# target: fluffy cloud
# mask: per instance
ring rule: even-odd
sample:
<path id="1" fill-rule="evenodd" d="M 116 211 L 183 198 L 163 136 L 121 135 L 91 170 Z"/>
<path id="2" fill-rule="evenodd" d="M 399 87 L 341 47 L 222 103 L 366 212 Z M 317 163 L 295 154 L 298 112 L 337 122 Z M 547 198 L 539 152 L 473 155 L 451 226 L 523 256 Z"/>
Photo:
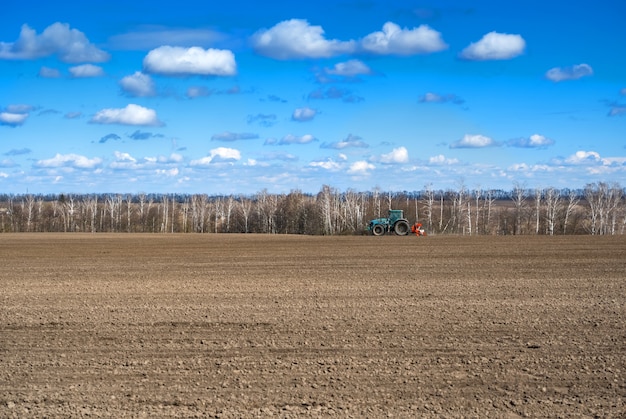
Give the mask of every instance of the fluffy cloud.
<path id="1" fill-rule="evenodd" d="M 340 170 L 342 166 L 341 163 L 339 163 L 329 158 L 329 159 L 321 161 L 314 161 L 310 163 L 309 162 L 309 167 L 320 168 L 330 171 L 336 171 Z"/>
<path id="2" fill-rule="evenodd" d="M 331 149 L 340 150 L 348 148 L 367 148 L 369 145 L 363 141 L 362 141 L 361 137 L 349 134 L 347 138 L 343 140 L 337 142 L 327 143 L 322 143 L 320 147 L 325 148 Z"/>
<path id="3" fill-rule="evenodd" d="M 281 139 L 278 143 L 280 145 L 303 144 L 308 144 L 318 140 L 312 135 L 308 134 L 301 136 L 297 136 L 292 134 L 288 134 Z"/>
<path id="4" fill-rule="evenodd" d="M 140 125 L 147 126 L 159 126 L 164 124 L 157 118 L 156 111 L 134 104 L 130 104 L 123 108 L 110 108 L 101 110 L 94 115 L 90 122 L 92 123 L 105 124 Z"/>
<path id="5" fill-rule="evenodd" d="M 308 107 L 303 107 L 305 108 L 296 108 L 293 112 L 292 116 L 292 120 L 301 122 L 310 121 L 316 116 L 317 112 L 317 111 Z"/>
<path id="6" fill-rule="evenodd" d="M 154 82 L 150 76 L 138 71 L 133 74 L 122 78 L 119 83 L 121 88 L 127 95 L 135 97 L 146 97 L 153 96 L 156 94 Z"/>
<path id="7" fill-rule="evenodd" d="M 367 175 L 370 171 L 376 169 L 375 165 L 372 164 L 366 161 L 358 161 L 351 164 L 348 170 L 349 175 L 350 174 L 357 175 Z"/>
<path id="8" fill-rule="evenodd" d="M 438 154 L 440 155 L 430 157 L 429 159 L 429 163 L 433 165 L 451 165 L 458 164 L 459 160 L 455 158 L 447 158 L 442 154 Z"/>
<path id="9" fill-rule="evenodd" d="M 333 68 L 326 69 L 325 72 L 332 75 L 347 77 L 354 77 L 360 75 L 367 75 L 372 74 L 372 70 L 364 63 L 361 60 L 353 59 L 348 61 L 344 62 L 337 63 Z"/>
<path id="10" fill-rule="evenodd" d="M 482 148 L 494 146 L 499 145 L 491 138 L 486 136 L 480 135 L 474 135 L 466 134 L 463 138 L 451 144 L 449 148 Z"/>
<path id="11" fill-rule="evenodd" d="M 538 134 L 534 134 L 527 138 L 522 138 L 509 140 L 506 144 L 513 147 L 526 148 L 546 148 L 554 144 L 554 140 Z"/>
<path id="12" fill-rule="evenodd" d="M 22 125 L 25 121 L 29 115 L 28 113 L 20 113 L 4 112 L 0 112 L 0 125 L 17 126 Z"/>
<path id="13" fill-rule="evenodd" d="M 435 52 L 443 50 L 447 48 L 447 44 L 443 41 L 439 32 L 432 29 L 427 25 L 422 25 L 412 29 L 402 28 L 398 25 L 392 22 L 386 22 L 383 26 L 382 31 L 372 33 L 363 38 L 361 42 L 361 46 L 364 51 L 371 53 L 385 55 L 409 55 Z"/>
<path id="14" fill-rule="evenodd" d="M 40 160 L 35 163 L 35 166 L 41 168 L 53 168 L 68 167 L 80 169 L 93 169 L 97 167 L 102 163 L 102 159 L 96 158 L 91 159 L 87 157 L 75 154 L 67 154 L 63 155 L 58 153 L 51 159 Z"/>
<path id="15" fill-rule="evenodd" d="M 237 161 L 241 159 L 241 154 L 239 150 L 231 148 L 220 147 L 210 150 L 210 155 L 196 160 L 192 160 L 190 163 L 191 166 L 207 166 L 212 163 L 227 162 L 232 162 Z"/>
<path id="16" fill-rule="evenodd" d="M 70 66 L 69 71 L 73 78 L 82 78 L 99 77 L 104 75 L 104 71 L 102 67 L 91 64 L 85 64 L 77 66 L 71 67 Z"/>
<path id="17" fill-rule="evenodd" d="M 248 133 L 235 133 L 227 131 L 218 134 L 214 134 L 211 138 L 212 141 L 216 141 L 231 142 L 242 140 L 258 139 L 259 138 L 258 134 Z"/>
<path id="18" fill-rule="evenodd" d="M 577 151 L 576 153 L 568 157 L 565 161 L 566 163 L 570 164 L 579 165 L 577 164 L 596 163 L 601 161 L 600 154 L 594 151 Z"/>
<path id="19" fill-rule="evenodd" d="M 298 19 L 291 19 L 279 23 L 269 29 L 263 29 L 253 35 L 252 40 L 255 51 L 262 55 L 281 60 L 292 59 L 317 58 L 327 58 L 338 55 L 353 52 L 357 43 L 353 41 L 344 42 L 337 40 L 327 40 L 324 36 L 324 29 L 320 26 L 312 26 L 306 20 Z"/>
<path id="20" fill-rule="evenodd" d="M 583 63 L 581 64 L 575 65 L 568 67 L 556 67 L 549 70 L 545 73 L 546 78 L 552 81 L 557 82 L 568 80 L 575 80 L 584 77 L 593 75 L 593 68 L 587 64 Z"/>
<path id="21" fill-rule="evenodd" d="M 510 59 L 519 56 L 524 52 L 526 44 L 524 39 L 520 35 L 514 34 L 506 34 L 494 32 L 490 32 L 482 37 L 479 41 L 471 44 L 461 52 L 460 57 L 469 60 L 501 60 Z"/>
<path id="22" fill-rule="evenodd" d="M 230 50 L 209 49 L 205 49 L 198 47 L 192 47 L 188 48 L 168 46 L 162 46 L 150 51 L 142 61 L 145 72 L 171 76 L 191 75 L 216 76 L 231 76 L 236 74 L 237 68 L 234 55 Z"/>
<path id="23" fill-rule="evenodd" d="M 47 27 L 40 35 L 26 24 L 22 26 L 18 40 L 13 43 L 0 42 L 0 59 L 36 59 L 55 55 L 61 60 L 68 63 L 89 62 L 104 62 L 110 58 L 109 54 L 101 50 L 91 43 L 83 33 L 75 29 L 70 29 L 68 24 L 57 22 Z"/>
<path id="24" fill-rule="evenodd" d="M 381 163 L 388 164 L 398 164 L 407 163 L 409 160 L 408 150 L 404 147 L 397 147 L 399 148 L 394 148 L 391 152 L 386 154 L 382 154 L 379 159 Z"/>

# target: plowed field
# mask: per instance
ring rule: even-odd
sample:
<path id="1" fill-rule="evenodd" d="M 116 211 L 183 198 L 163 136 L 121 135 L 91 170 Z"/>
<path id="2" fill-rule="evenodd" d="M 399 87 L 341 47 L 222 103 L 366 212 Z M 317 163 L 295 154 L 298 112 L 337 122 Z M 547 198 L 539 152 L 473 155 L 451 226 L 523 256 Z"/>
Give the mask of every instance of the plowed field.
<path id="1" fill-rule="evenodd" d="M 324 237 L 264 235 L 210 235 L 1 234 L 0 245 L 0 417 L 302 417 L 398 417 L 449 418 L 586 417 L 626 417 L 626 237 L 396 237 Z"/>

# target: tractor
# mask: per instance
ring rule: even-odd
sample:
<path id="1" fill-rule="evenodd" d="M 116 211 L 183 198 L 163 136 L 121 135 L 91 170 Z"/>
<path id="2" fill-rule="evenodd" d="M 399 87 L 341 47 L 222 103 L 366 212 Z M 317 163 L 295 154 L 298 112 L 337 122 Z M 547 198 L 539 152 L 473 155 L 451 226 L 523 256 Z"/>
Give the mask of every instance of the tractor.
<path id="1" fill-rule="evenodd" d="M 388 232 L 392 232 L 397 235 L 404 236 L 408 234 L 411 230 L 408 220 L 404 218 L 403 210 L 389 210 L 388 218 L 378 218 L 370 221 L 367 228 L 374 236 L 381 236 Z"/>

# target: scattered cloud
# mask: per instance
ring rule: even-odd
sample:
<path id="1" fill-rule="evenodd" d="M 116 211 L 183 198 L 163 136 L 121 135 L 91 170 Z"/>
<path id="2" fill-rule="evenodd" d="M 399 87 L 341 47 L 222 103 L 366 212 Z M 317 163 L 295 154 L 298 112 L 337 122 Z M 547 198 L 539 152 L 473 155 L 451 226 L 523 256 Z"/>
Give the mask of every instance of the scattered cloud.
<path id="1" fill-rule="evenodd" d="M 368 175 L 370 171 L 376 169 L 376 166 L 366 161 L 358 161 L 353 163 L 349 166 L 348 173 L 354 175 Z"/>
<path id="2" fill-rule="evenodd" d="M 489 147 L 498 146 L 499 144 L 489 137 L 481 135 L 475 135 L 466 134 L 464 137 L 450 145 L 450 148 L 482 148 Z"/>
<path id="3" fill-rule="evenodd" d="M 246 140 L 257 139 L 259 138 L 258 134 L 250 133 L 235 133 L 227 131 L 218 134 L 214 134 L 211 138 L 212 141 L 232 142 L 242 140 Z"/>
<path id="4" fill-rule="evenodd" d="M 331 68 L 326 68 L 325 71 L 326 74 L 351 78 L 361 75 L 369 75 L 373 74 L 372 70 L 364 63 L 360 60 L 356 59 L 352 59 L 345 62 L 341 62 L 336 64 Z"/>
<path id="5" fill-rule="evenodd" d="M 404 147 L 397 147 L 399 148 L 394 148 L 391 152 L 386 154 L 382 154 L 377 160 L 384 164 L 401 164 L 409 162 L 409 157 L 408 150 Z"/>
<path id="6" fill-rule="evenodd" d="M 274 114 L 262 114 L 261 113 L 254 115 L 248 115 L 246 119 L 248 124 L 257 123 L 262 126 L 267 127 L 273 126 L 277 120 L 277 116 Z"/>
<path id="7" fill-rule="evenodd" d="M 599 153 L 594 151 L 577 151 L 576 153 L 570 156 L 565 159 L 565 163 L 576 165 L 582 164 L 595 163 L 600 162 L 601 158 Z"/>
<path id="8" fill-rule="evenodd" d="M 100 77 L 104 75 L 104 71 L 102 67 L 91 64 L 82 64 L 84 65 L 73 66 L 68 69 L 70 73 L 73 78 L 87 78 Z"/>
<path id="9" fill-rule="evenodd" d="M 555 144 L 554 140 L 538 134 L 534 134 L 527 138 L 522 138 L 512 139 L 507 142 L 507 146 L 522 148 L 527 148 L 544 149 Z"/>
<path id="10" fill-rule="evenodd" d="M 428 161 L 430 165 L 455 165 L 459 163 L 459 160 L 455 158 L 447 158 L 442 154 L 438 154 L 440 155 L 430 157 Z"/>
<path id="11" fill-rule="evenodd" d="M 143 61 L 144 70 L 149 73 L 171 76 L 202 75 L 203 76 L 231 76 L 236 74 L 237 70 L 234 54 L 229 50 L 223 50 L 210 48 L 206 50 L 200 47 L 192 47 L 188 48 L 168 46 L 162 46 L 150 51 L 146 56 Z"/>
<path id="12" fill-rule="evenodd" d="M 465 103 L 464 99 L 463 99 L 456 95 L 452 94 L 439 94 L 431 92 L 428 92 L 418 98 L 420 103 L 451 103 L 459 105 Z"/>
<path id="13" fill-rule="evenodd" d="M 311 26 L 307 20 L 299 19 L 289 19 L 281 22 L 269 29 L 263 29 L 255 33 L 252 37 L 252 44 L 257 53 L 268 57 L 281 60 L 315 58 L 328 58 L 339 55 L 353 52 L 357 44 L 353 41 L 328 40 L 324 37 L 324 29 L 320 26 Z"/>
<path id="14" fill-rule="evenodd" d="M 365 52 L 381 55 L 409 55 L 429 53 L 445 50 L 448 46 L 443 40 L 440 33 L 426 25 L 420 25 L 419 27 L 411 29 L 403 28 L 392 22 L 386 22 L 383 26 L 382 31 L 372 33 L 363 38 L 361 42 L 361 47 Z"/>
<path id="15" fill-rule="evenodd" d="M 507 34 L 495 32 L 490 32 L 482 37 L 479 41 L 472 43 L 460 53 L 460 57 L 467 60 L 474 60 L 478 61 L 489 60 L 503 60 L 515 58 L 525 52 L 526 43 L 522 36 L 517 34 Z"/>
<path id="16" fill-rule="evenodd" d="M 617 106 L 613 106 L 610 111 L 609 110 L 608 116 L 612 117 L 615 116 L 619 116 L 626 115 L 626 106 L 619 105 Z"/>
<path id="17" fill-rule="evenodd" d="M 259 159 L 259 161 L 276 161 L 293 162 L 298 160 L 297 156 L 293 154 L 284 152 L 274 152 L 270 153 L 264 153 Z"/>
<path id="18" fill-rule="evenodd" d="M 155 25 L 145 25 L 140 27 L 135 31 L 117 35 L 110 37 L 108 41 L 110 48 L 118 50 L 148 50 L 153 49 L 162 45 L 175 45 L 183 47 L 191 47 L 195 46 L 206 47 L 212 46 L 226 38 L 224 34 L 214 30 L 205 28 L 194 29 L 180 28 L 173 28 Z"/>
<path id="19" fill-rule="evenodd" d="M 314 161 L 309 163 L 309 167 L 317 168 L 321 168 L 330 171 L 339 171 L 343 166 L 342 164 L 330 158 L 329 158 L 325 160 Z"/>
<path id="20" fill-rule="evenodd" d="M 567 67 L 556 67 L 549 70 L 545 73 L 546 78 L 554 82 L 559 82 L 569 80 L 574 80 L 593 75 L 593 68 L 587 64 L 583 63 Z"/>
<path id="21" fill-rule="evenodd" d="M 59 78 L 61 77 L 61 73 L 58 69 L 42 66 L 38 74 L 39 77 L 46 78 Z"/>
<path id="22" fill-rule="evenodd" d="M 304 122 L 313 120 L 317 114 L 316 110 L 308 107 L 305 107 L 301 108 L 297 108 L 293 111 L 292 118 L 293 121 Z"/>
<path id="23" fill-rule="evenodd" d="M 363 141 L 361 137 L 349 134 L 347 138 L 343 140 L 335 142 L 327 143 L 322 143 L 320 147 L 325 148 L 338 150 L 342 150 L 348 148 L 366 148 L 370 146 Z"/>
<path id="24" fill-rule="evenodd" d="M 134 104 L 130 104 L 123 108 L 109 108 L 98 111 L 92 118 L 90 122 L 100 124 L 113 124 L 132 125 L 155 126 L 160 126 L 164 124 L 157 118 L 156 111 Z"/>
<path id="25" fill-rule="evenodd" d="M 192 160 L 190 163 L 191 166 L 207 166 L 213 163 L 230 163 L 241 160 L 241 154 L 239 150 L 231 148 L 219 147 L 214 149 L 210 150 L 209 156 L 204 157 L 196 160 Z"/>
<path id="26" fill-rule="evenodd" d="M 347 103 L 355 103 L 360 102 L 364 100 L 363 98 L 354 94 L 351 90 L 339 88 L 335 86 L 332 86 L 327 89 L 317 89 L 310 93 L 309 92 L 308 99 L 339 99 Z"/>
<path id="27" fill-rule="evenodd" d="M 133 74 L 122 78 L 119 83 L 122 90 L 126 95 L 133 97 L 150 97 L 156 95 L 155 85 L 154 82 L 150 76 L 139 71 L 137 71 Z"/>
<path id="28" fill-rule="evenodd" d="M 214 93 L 214 90 L 208 88 L 204 86 L 192 86 L 187 89 L 186 96 L 191 99 L 201 97 L 207 97 Z"/>
<path id="29" fill-rule="evenodd" d="M 57 153 L 53 158 L 49 159 L 40 160 L 35 163 L 35 166 L 41 168 L 54 168 L 69 167 L 79 169 L 93 169 L 101 165 L 103 159 L 97 158 L 91 158 L 76 154 L 61 154 Z"/>
<path id="30" fill-rule="evenodd" d="M 98 142 L 103 144 L 110 140 L 117 141 L 121 139 L 122 138 L 118 135 L 114 133 L 110 133 L 100 138 L 100 139 Z"/>
<path id="31" fill-rule="evenodd" d="M 3 154 L 6 156 L 14 156 L 30 154 L 32 151 L 31 149 L 27 148 L 23 148 L 19 149 L 12 149 L 5 153 Z"/>
<path id="32" fill-rule="evenodd" d="M 280 145 L 303 144 L 308 144 L 312 142 L 319 141 L 312 134 L 308 134 L 301 136 L 297 136 L 292 134 L 288 134 L 279 140 L 273 139 L 267 139 L 264 144 L 267 145 L 276 145 L 276 144 Z"/>
<path id="33" fill-rule="evenodd" d="M 0 112 L 0 125 L 3 125 L 15 127 L 23 124 L 30 114 L 26 113 L 20 113 L 4 112 Z"/>
<path id="34" fill-rule="evenodd" d="M 83 112 L 77 111 L 74 112 L 68 112 L 63 116 L 67 119 L 76 119 L 81 117 Z"/>
<path id="35" fill-rule="evenodd" d="M 90 62 L 103 62 L 109 60 L 109 54 L 90 43 L 85 34 L 76 29 L 71 29 L 69 24 L 57 22 L 47 27 L 40 35 L 26 24 L 22 25 L 18 40 L 14 42 L 0 42 L 0 59 L 21 60 L 30 60 L 53 56 L 57 56 L 61 61 L 69 63 Z"/>
<path id="36" fill-rule="evenodd" d="M 145 132 L 138 130 L 137 130 L 127 136 L 133 140 L 139 141 L 143 141 L 148 140 L 154 138 L 162 138 L 165 136 L 161 134 L 154 134 L 150 132 Z"/>

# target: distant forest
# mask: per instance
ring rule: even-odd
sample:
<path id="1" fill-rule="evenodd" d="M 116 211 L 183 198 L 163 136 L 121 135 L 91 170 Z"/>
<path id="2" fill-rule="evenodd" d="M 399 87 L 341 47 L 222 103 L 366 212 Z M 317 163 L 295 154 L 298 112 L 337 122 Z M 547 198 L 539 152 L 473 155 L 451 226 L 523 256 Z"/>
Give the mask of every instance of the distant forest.
<path id="1" fill-rule="evenodd" d="M 565 234 L 624 235 L 626 228 L 626 193 L 618 183 L 590 183 L 583 189 L 527 188 L 516 184 L 511 191 L 471 189 L 461 186 L 456 190 L 435 190 L 430 187 L 414 192 L 386 192 L 377 188 L 369 192 L 341 191 L 325 184 L 317 194 L 306 194 L 296 190 L 283 194 L 270 194 L 265 189 L 253 195 L 210 196 L 205 194 L 108 194 L 0 195 L 0 232 L 69 232 L 182 233 L 255 233 L 278 234 L 339 235 L 367 234 L 368 220 L 387 216 L 388 209 L 401 209 L 411 223 L 419 220 L 428 234 L 487 235 L 561 235 Z"/>

